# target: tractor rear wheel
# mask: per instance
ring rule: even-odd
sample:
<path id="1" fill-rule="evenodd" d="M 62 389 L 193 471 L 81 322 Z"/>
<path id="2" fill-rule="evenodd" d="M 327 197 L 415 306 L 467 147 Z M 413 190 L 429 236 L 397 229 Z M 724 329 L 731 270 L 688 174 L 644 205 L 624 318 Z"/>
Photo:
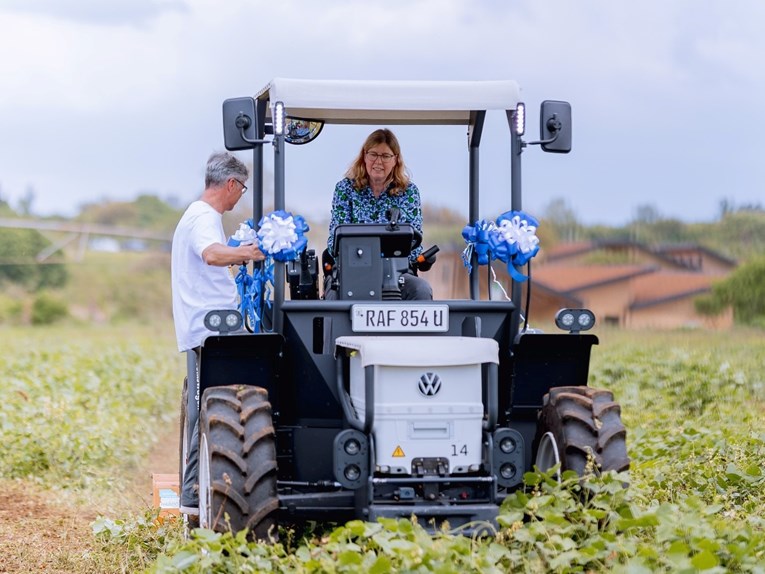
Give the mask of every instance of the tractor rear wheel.
<path id="1" fill-rule="evenodd" d="M 252 386 L 228 386 L 208 388 L 202 396 L 200 418 L 200 459 L 199 486 L 201 526 L 220 531 L 249 529 L 250 539 L 267 540 L 277 538 L 275 513 L 279 505 L 276 486 L 276 458 L 275 437 L 267 391 L 261 388 Z"/>
<path id="2" fill-rule="evenodd" d="M 629 461 L 626 448 L 626 430 L 621 420 L 621 410 L 610 391 L 582 386 L 552 388 L 543 398 L 543 407 L 540 411 L 535 442 L 536 464 L 540 470 L 547 471 L 560 461 L 560 471 L 571 470 L 582 476 L 589 472 L 622 471 L 629 469 Z"/>

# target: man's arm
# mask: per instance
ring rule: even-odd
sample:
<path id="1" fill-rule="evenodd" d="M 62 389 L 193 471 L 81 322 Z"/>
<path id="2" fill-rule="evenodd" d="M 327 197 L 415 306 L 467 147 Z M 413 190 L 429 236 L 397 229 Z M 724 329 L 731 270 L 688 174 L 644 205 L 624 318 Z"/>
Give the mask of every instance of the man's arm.
<path id="1" fill-rule="evenodd" d="M 261 261 L 265 259 L 264 255 L 256 245 L 242 245 L 235 247 L 226 246 L 220 243 L 213 243 L 202 252 L 202 258 L 208 265 L 219 266 L 225 266 L 245 263 L 249 261 Z"/>

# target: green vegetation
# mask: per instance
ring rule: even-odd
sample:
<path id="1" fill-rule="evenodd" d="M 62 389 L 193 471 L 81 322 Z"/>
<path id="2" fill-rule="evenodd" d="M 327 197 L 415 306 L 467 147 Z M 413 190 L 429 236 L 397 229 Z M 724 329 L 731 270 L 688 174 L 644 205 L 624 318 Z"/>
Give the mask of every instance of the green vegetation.
<path id="1" fill-rule="evenodd" d="M 59 258 L 55 258 L 43 265 L 37 263 L 36 256 L 51 244 L 39 231 L 28 229 L 0 229 L 0 284 L 15 284 L 33 292 L 43 288 L 63 286 L 68 278 L 66 269 Z"/>
<path id="2" fill-rule="evenodd" d="M 141 228 L 172 232 L 181 216 L 182 210 L 176 209 L 154 195 L 142 194 L 131 202 L 122 202 L 112 201 L 87 204 L 83 206 L 76 220 L 81 222 L 94 223 L 124 227 Z"/>
<path id="3" fill-rule="evenodd" d="M 765 327 L 765 256 L 759 256 L 740 266 L 728 277 L 713 286 L 712 293 L 707 296 L 697 300 L 696 307 L 699 311 L 713 316 L 729 305 L 733 307 L 735 321 L 740 324 Z"/>
<path id="4" fill-rule="evenodd" d="M 0 324 L 17 324 L 20 322 L 23 312 L 23 305 L 19 298 L 4 293 L 0 293 Z"/>
<path id="5" fill-rule="evenodd" d="M 81 329 L 49 327 L 48 328 L 0 329 L 0 371 L 3 375 L 3 399 L 0 403 L 0 442 L 4 447 L 0 452 L 0 479 L 24 478 L 45 485 L 84 493 L 88 489 L 116 489 L 138 462 L 143 459 L 156 439 L 156 430 L 177 417 L 177 402 L 184 364 L 166 329 Z"/>
<path id="6" fill-rule="evenodd" d="M 64 318 L 71 314 L 73 318 L 100 322 L 133 319 L 145 321 L 169 314 L 169 258 L 166 253 L 157 253 L 147 258 L 145 253 L 124 253 L 108 254 L 88 252 L 83 255 L 78 245 L 76 255 L 69 252 L 72 248 L 69 238 L 62 232 L 42 232 L 32 229 L 0 228 L 0 285 L 10 291 L 15 304 L 10 306 L 0 299 L 0 324 L 47 324 Z M 106 202 L 85 205 L 75 219 L 79 222 L 172 232 L 182 212 L 153 195 L 142 195 L 132 202 Z M 0 199 L 0 215 L 13 218 L 19 215 Z M 64 247 L 38 262 L 37 257 L 51 248 L 59 240 Z M 126 275 L 121 268 L 115 273 L 112 267 L 127 264 L 133 266 Z M 47 292 L 34 297 L 41 289 Z"/>
<path id="7" fill-rule="evenodd" d="M 544 474 L 528 473 L 525 489 L 507 498 L 496 537 L 479 541 L 444 533 L 431 537 L 409 520 L 387 520 L 377 524 L 351 523 L 303 537 L 283 530 L 280 543 L 271 546 L 246 543 L 242 537 L 199 530 L 187 541 L 178 522 L 157 522 L 153 513 L 120 510 L 119 497 L 93 525 L 97 547 L 89 558 L 100 572 L 142 571 L 157 572 L 530 572 L 653 572 L 704 571 L 761 572 L 765 559 L 765 436 L 761 423 L 765 408 L 765 339 L 760 331 L 738 330 L 724 336 L 703 332 L 649 333 L 600 332 L 601 344 L 593 350 L 591 385 L 612 389 L 622 406 L 632 464 L 629 476 L 591 477 L 583 483 L 568 476 L 560 486 Z M 0 407 L 0 478 L 24 478 L 48 487 L 112 500 L 156 439 L 155 428 L 176 416 L 177 397 L 183 366 L 168 328 L 69 328 L 57 327 L 0 329 L 5 394 Z"/>
<path id="8" fill-rule="evenodd" d="M 542 244 L 547 247 L 559 242 L 598 240 L 628 240 L 643 243 L 651 247 L 661 244 L 674 244 L 683 243 L 700 245 L 742 263 L 765 252 L 765 210 L 760 206 L 742 206 L 738 208 L 727 204 L 723 206 L 719 219 L 712 222 L 688 223 L 672 218 L 663 217 L 655 207 L 648 205 L 638 206 L 632 221 L 625 226 L 585 225 L 580 222 L 574 210 L 561 198 L 550 202 L 543 212 L 535 215 L 540 221 L 540 228 L 549 227 L 549 241 Z"/>
<path id="9" fill-rule="evenodd" d="M 32 303 L 31 316 L 31 321 L 32 325 L 49 325 L 63 319 L 68 316 L 68 309 L 66 304 L 62 299 L 46 292 L 37 295 Z"/>
<path id="10" fill-rule="evenodd" d="M 172 323 L 170 275 L 170 258 L 168 253 L 108 253 L 88 252 L 81 263 L 72 265 L 72 278 L 64 293 L 72 314 L 80 320 L 101 323 L 110 322 L 114 323 L 135 322 L 149 325 L 161 319 Z"/>
<path id="11" fill-rule="evenodd" d="M 761 368 L 765 355 L 765 342 L 761 333 L 740 331 L 725 339 L 708 333 L 605 333 L 603 347 L 595 349 L 591 384 L 613 390 L 621 404 L 632 460 L 629 489 L 624 487 L 626 476 L 604 475 L 581 482 L 568 475 L 560 486 L 546 474 L 528 473 L 525 488 L 506 500 L 499 522 L 501 527 L 494 539 L 474 540 L 444 533 L 430 538 L 419 525 L 403 520 L 387 520 L 372 525 L 354 521 L 325 534 L 295 541 L 283 535 L 284 542 L 271 546 L 247 544 L 242 537 L 199 530 L 191 540 L 179 542 L 171 551 L 161 555 L 151 573 L 258 571 L 293 572 L 691 572 L 703 571 L 762 572 L 765 556 L 765 474 L 760 463 L 765 457 L 765 436 L 760 425 L 765 407 L 765 381 Z"/>
<path id="12" fill-rule="evenodd" d="M 29 264 L 47 240 L 22 254 L 29 260 L 17 281 L 6 281 L 0 299 L 0 366 L 4 375 L 0 419 L 0 479 L 31 481 L 56 493 L 65 491 L 76 497 L 104 500 L 102 517 L 92 524 L 96 549 L 86 557 L 91 571 L 106 572 L 460 572 L 765 572 L 765 434 L 761 428 L 765 410 L 765 338 L 762 331 L 740 329 L 724 335 L 700 331 L 671 333 L 601 331 L 601 345 L 593 350 L 590 385 L 611 389 L 621 404 L 632 464 L 629 477 L 608 475 L 580 481 L 567 477 L 560 485 L 544 474 L 528 473 L 525 488 L 506 499 L 494 538 L 476 540 L 443 532 L 431 538 L 415 521 L 387 520 L 374 525 L 357 522 L 299 535 L 284 529 L 277 545 L 248 544 L 242 536 L 198 530 L 187 540 L 178 521 L 158 521 L 153 510 L 131 507 L 121 494 L 157 438 L 156 429 L 175 419 L 184 363 L 173 345 L 168 253 L 87 253 L 83 260 L 66 265 L 66 278 L 54 281 L 57 266 Z M 747 261 L 701 305 L 733 304 L 742 323 L 763 316 L 765 273 L 762 258 L 765 217 L 760 211 L 728 212 L 715 224 L 679 224 L 644 213 L 637 229 L 585 229 L 561 209 L 562 231 L 548 223 L 550 238 L 589 233 L 600 238 L 627 230 L 632 238 L 692 240 Z M 446 213 L 442 240 L 430 235 L 428 242 L 444 245 L 464 224 Z M 34 243 L 23 233 L 12 240 L 17 247 Z"/>

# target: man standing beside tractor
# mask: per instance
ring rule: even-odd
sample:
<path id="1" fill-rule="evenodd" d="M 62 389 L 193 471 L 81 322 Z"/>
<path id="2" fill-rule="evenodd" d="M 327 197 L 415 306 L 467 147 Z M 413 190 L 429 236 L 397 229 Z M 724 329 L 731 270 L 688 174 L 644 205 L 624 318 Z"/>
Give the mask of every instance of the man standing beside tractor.
<path id="1" fill-rule="evenodd" d="M 199 347 L 209 333 L 203 322 L 207 312 L 214 309 L 235 309 L 237 305 L 237 287 L 228 266 L 263 260 L 264 256 L 256 244 L 228 246 L 222 223 L 222 213 L 232 210 L 247 190 L 245 183 L 249 176 L 247 167 L 232 154 L 225 152 L 211 154 L 206 166 L 205 187 L 200 199 L 190 204 L 177 225 L 172 241 L 171 276 L 173 314 L 178 347 L 181 352 L 194 353 L 198 365 Z M 191 435 L 181 496 L 181 512 L 192 515 L 198 515 L 197 469 L 198 457 L 198 435 L 194 421 L 194 431 Z"/>

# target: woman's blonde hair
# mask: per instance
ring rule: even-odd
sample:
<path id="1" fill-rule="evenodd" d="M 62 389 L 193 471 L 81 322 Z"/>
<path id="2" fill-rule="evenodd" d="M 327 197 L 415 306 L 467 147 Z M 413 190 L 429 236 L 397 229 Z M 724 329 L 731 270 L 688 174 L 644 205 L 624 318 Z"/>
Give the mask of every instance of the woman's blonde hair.
<path id="1" fill-rule="evenodd" d="M 409 175 L 402 157 L 399 143 L 393 132 L 388 129 L 377 129 L 369 135 L 363 145 L 358 156 L 351 165 L 345 175 L 354 182 L 354 188 L 359 191 L 369 185 L 369 178 L 365 163 L 365 153 L 379 144 L 387 144 L 398 160 L 385 183 L 386 188 L 392 183 L 391 194 L 398 195 L 404 192 L 410 182 Z"/>

